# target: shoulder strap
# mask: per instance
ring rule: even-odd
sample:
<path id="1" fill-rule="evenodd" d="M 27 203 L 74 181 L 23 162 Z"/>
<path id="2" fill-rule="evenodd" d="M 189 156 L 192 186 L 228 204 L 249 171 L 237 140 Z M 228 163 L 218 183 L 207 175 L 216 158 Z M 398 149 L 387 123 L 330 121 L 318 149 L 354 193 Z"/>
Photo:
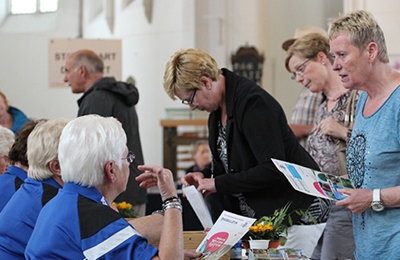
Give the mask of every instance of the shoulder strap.
<path id="1" fill-rule="evenodd" d="M 354 125 L 355 114 L 356 104 L 356 100 L 358 92 L 357 90 L 352 90 L 350 96 L 346 110 L 346 113 L 344 122 L 344 126 L 348 127 L 348 128 L 352 129 Z"/>

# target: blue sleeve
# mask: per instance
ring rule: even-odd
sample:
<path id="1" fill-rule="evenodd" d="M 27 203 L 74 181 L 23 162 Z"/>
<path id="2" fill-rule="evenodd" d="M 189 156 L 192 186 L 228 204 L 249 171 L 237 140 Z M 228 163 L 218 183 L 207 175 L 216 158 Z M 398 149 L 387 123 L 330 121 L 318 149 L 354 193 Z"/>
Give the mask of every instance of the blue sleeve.
<path id="1" fill-rule="evenodd" d="M 123 219 L 120 219 L 108 225 L 92 236 L 82 240 L 82 249 L 83 253 L 87 259 L 141 259 L 151 259 L 157 255 L 158 249 L 152 245 L 148 244 L 147 239 L 139 235 L 133 227 Z"/>

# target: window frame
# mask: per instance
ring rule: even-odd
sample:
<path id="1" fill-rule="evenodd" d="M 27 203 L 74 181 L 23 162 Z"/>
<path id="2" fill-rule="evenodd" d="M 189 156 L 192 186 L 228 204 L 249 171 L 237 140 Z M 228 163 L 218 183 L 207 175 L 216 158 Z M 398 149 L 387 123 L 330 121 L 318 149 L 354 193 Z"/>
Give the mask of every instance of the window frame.
<path id="1" fill-rule="evenodd" d="M 54 13 L 58 11 L 58 0 L 54 0 L 57 4 L 56 9 L 53 11 L 41 11 L 40 9 L 40 5 L 42 0 L 29 0 L 31 1 L 35 1 L 36 5 L 36 10 L 35 12 L 23 13 L 15 13 L 12 11 L 12 7 L 13 3 L 14 0 L 10 0 L 9 3 L 9 14 L 12 15 L 26 15 L 39 14 Z"/>

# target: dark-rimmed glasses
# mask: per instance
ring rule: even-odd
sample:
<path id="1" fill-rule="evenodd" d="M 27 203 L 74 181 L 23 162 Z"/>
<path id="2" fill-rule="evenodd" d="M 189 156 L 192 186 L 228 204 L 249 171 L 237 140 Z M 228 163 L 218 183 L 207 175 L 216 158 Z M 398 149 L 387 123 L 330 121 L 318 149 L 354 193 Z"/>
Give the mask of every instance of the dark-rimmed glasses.
<path id="1" fill-rule="evenodd" d="M 182 100 L 182 104 L 188 105 L 192 105 L 193 103 L 193 102 L 197 89 L 194 89 L 194 90 L 189 100 Z"/>
<path id="2" fill-rule="evenodd" d="M 133 162 L 134 162 L 135 158 L 135 154 L 131 151 L 130 150 L 126 158 L 122 158 L 120 159 L 125 160 L 130 164 Z"/>
<path id="3" fill-rule="evenodd" d="M 310 58 L 305 61 L 297 67 L 297 68 L 293 74 L 291 78 L 293 80 L 297 80 L 295 79 L 299 76 L 304 76 L 304 72 L 306 67 L 306 64 L 316 56 L 314 56 Z"/>

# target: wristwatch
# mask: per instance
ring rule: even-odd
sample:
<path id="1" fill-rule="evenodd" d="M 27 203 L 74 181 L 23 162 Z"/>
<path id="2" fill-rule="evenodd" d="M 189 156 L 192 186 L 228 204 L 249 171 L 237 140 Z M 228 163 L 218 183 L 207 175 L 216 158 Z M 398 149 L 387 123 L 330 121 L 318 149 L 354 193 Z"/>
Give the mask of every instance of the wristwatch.
<path id="1" fill-rule="evenodd" d="M 380 189 L 374 189 L 373 192 L 373 198 L 371 204 L 371 208 L 375 211 L 381 211 L 385 208 L 382 204 L 380 198 Z"/>

